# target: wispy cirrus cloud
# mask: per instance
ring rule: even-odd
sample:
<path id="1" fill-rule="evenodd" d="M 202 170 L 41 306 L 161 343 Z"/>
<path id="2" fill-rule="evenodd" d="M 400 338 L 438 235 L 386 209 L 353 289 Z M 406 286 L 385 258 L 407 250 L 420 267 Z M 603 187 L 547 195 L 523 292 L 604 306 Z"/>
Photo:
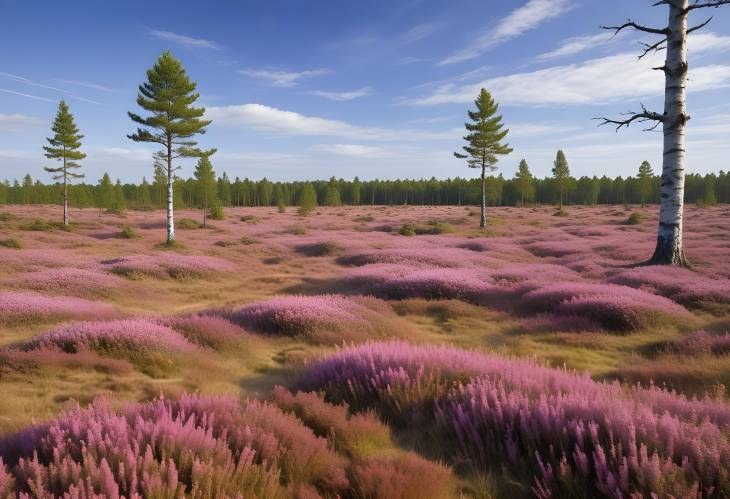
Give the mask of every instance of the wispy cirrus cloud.
<path id="1" fill-rule="evenodd" d="M 529 0 L 526 4 L 514 10 L 497 22 L 495 27 L 491 27 L 481 34 L 474 43 L 450 55 L 437 64 L 441 65 L 452 64 L 472 59 L 493 48 L 538 27 L 543 23 L 559 16 L 573 9 L 574 5 L 568 0 Z"/>
<path id="2" fill-rule="evenodd" d="M 347 157 L 364 158 L 384 157 L 390 154 L 388 150 L 380 147 L 355 144 L 315 144 L 310 148 L 315 152 Z"/>
<path id="3" fill-rule="evenodd" d="M 407 45 L 415 43 L 424 39 L 432 35 L 444 27 L 443 23 L 437 22 L 429 22 L 425 23 L 419 24 L 412 27 L 400 35 L 397 39 L 397 43 L 401 45 Z"/>
<path id="4" fill-rule="evenodd" d="M 60 93 L 79 101 L 95 104 L 101 104 L 100 102 L 70 93 L 63 89 L 53 86 L 40 83 L 19 75 L 4 72 L 0 72 L 0 79 L 8 80 L 17 84 L 48 90 Z M 43 101 L 51 102 L 55 102 L 58 100 L 31 94 L 5 89 L 0 89 L 2 91 L 7 93 Z"/>
<path id="5" fill-rule="evenodd" d="M 169 31 L 154 29 L 151 28 L 147 30 L 148 34 L 162 40 L 168 41 L 187 48 L 202 48 L 214 50 L 222 50 L 222 47 L 217 43 L 210 40 L 192 37 Z"/>
<path id="6" fill-rule="evenodd" d="M 37 100 L 48 102 L 56 102 L 56 100 L 35 95 L 11 90 L 10 89 L 0 88 L 0 92 L 2 92 L 13 95 L 20 96 Z"/>
<path id="7" fill-rule="evenodd" d="M 120 90 L 106 86 L 90 82 L 79 80 L 74 80 L 62 79 L 58 78 L 54 80 L 64 84 L 77 86 L 94 90 L 111 93 L 116 93 L 120 92 Z"/>
<path id="8" fill-rule="evenodd" d="M 37 126 L 43 123 L 41 119 L 36 117 L 19 114 L 0 114 L 0 131 L 13 132 L 21 131 L 31 127 Z"/>
<path id="9" fill-rule="evenodd" d="M 536 57 L 537 60 L 544 61 L 551 60 L 577 54 L 600 47 L 621 39 L 626 34 L 622 32 L 615 34 L 612 32 L 604 32 L 592 35 L 573 37 L 563 40 L 556 49 L 541 54 Z"/>
<path id="10" fill-rule="evenodd" d="M 505 104 L 535 106 L 556 105 L 598 104 L 624 99 L 635 99 L 663 94 L 663 75 L 651 68 L 662 65 L 663 57 L 662 53 L 653 53 L 638 61 L 635 52 L 626 52 L 610 56 L 593 59 L 579 63 L 551 67 L 535 71 L 500 76 L 470 84 L 444 83 L 433 90 L 428 96 L 404 101 L 414 105 L 431 105 L 451 103 L 470 103 L 482 87 L 488 88 L 500 102 Z M 690 68 L 688 91 L 699 91 L 730 87 L 730 65 L 715 64 Z M 726 39 L 710 33 L 705 36 L 690 37 L 688 45 L 689 51 L 698 54 L 726 49 Z"/>
<path id="11" fill-rule="evenodd" d="M 265 69 L 244 69 L 236 71 L 240 74 L 254 78 L 267 81 L 273 86 L 286 88 L 296 86 L 301 79 L 306 79 L 331 73 L 331 70 L 322 68 L 323 69 L 306 70 L 297 72 Z"/>
<path id="12" fill-rule="evenodd" d="M 317 136 L 339 137 L 348 139 L 393 141 L 404 140 L 453 140 L 459 136 L 460 131 L 449 130 L 440 132 L 434 132 L 425 130 L 372 127 L 367 127 L 351 124 L 343 121 L 305 115 L 260 104 L 248 104 L 214 107 L 209 107 L 206 112 L 206 117 L 213 120 L 217 125 L 282 135 Z"/>
<path id="13" fill-rule="evenodd" d="M 335 92 L 318 90 L 310 92 L 311 94 L 331 100 L 336 101 L 348 101 L 370 95 L 374 93 L 373 89 L 369 87 L 365 87 L 352 91 Z"/>

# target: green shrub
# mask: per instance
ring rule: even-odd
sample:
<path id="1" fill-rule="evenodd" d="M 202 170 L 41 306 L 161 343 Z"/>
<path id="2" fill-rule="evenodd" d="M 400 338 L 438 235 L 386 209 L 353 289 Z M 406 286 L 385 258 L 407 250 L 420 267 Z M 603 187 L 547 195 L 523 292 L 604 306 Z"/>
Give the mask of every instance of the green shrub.
<path id="1" fill-rule="evenodd" d="M 642 215 L 638 212 L 633 212 L 628 218 L 626 221 L 627 226 L 628 225 L 637 225 L 642 223 L 643 219 Z"/>
<path id="2" fill-rule="evenodd" d="M 327 256 L 333 254 L 337 247 L 334 242 L 329 241 L 325 241 L 327 242 L 322 242 L 304 246 L 298 249 L 300 252 L 308 256 L 316 257 L 323 256 Z"/>
<path id="3" fill-rule="evenodd" d="M 247 236 L 243 236 L 240 240 L 241 244 L 245 245 L 249 245 L 256 244 L 258 241 L 255 239 Z"/>
<path id="4" fill-rule="evenodd" d="M 257 217 L 253 215 L 244 215 L 240 217 L 240 221 L 249 223 L 254 224 L 258 223 L 259 221 Z"/>
<path id="5" fill-rule="evenodd" d="M 134 229 L 129 225 L 123 225 L 121 233 L 121 237 L 127 239 L 132 239 L 138 237 L 138 235 Z"/>
<path id="6" fill-rule="evenodd" d="M 210 209 L 209 218 L 210 218 L 214 220 L 223 220 L 224 218 L 224 212 L 223 205 L 220 203 L 215 203 Z"/>
<path id="7" fill-rule="evenodd" d="M 277 201 L 277 208 L 279 213 L 285 213 L 287 207 L 283 199 L 279 199 L 281 200 Z"/>
<path id="8" fill-rule="evenodd" d="M 8 248 L 17 249 L 21 249 L 23 246 L 22 242 L 19 239 L 10 237 L 12 238 L 10 238 L 2 240 L 0 240 L 0 246 L 2 246 Z"/>
<path id="9" fill-rule="evenodd" d="M 37 231 L 48 231 L 52 229 L 52 225 L 42 219 L 38 218 L 31 223 L 27 224 L 22 227 L 26 230 Z"/>
<path id="10" fill-rule="evenodd" d="M 425 226 L 416 226 L 415 228 L 416 234 L 436 234 L 449 233 L 454 231 L 451 225 L 447 223 L 441 222 L 437 220 L 429 220 Z"/>
<path id="11" fill-rule="evenodd" d="M 301 226 L 291 226 L 286 229 L 286 232 L 293 235 L 303 235 L 307 232 L 305 228 Z"/>
<path id="12" fill-rule="evenodd" d="M 188 218 L 182 218 L 177 221 L 176 227 L 180 229 L 186 230 L 199 229 L 201 225 L 195 220 Z"/>
<path id="13" fill-rule="evenodd" d="M 400 228 L 399 233 L 400 234 L 404 236 L 414 236 L 416 235 L 416 231 L 414 226 L 409 224 L 405 224 Z"/>
<path id="14" fill-rule="evenodd" d="M 16 219 L 15 215 L 12 214 L 7 212 L 0 212 L 0 222 L 8 222 Z"/>
<path id="15" fill-rule="evenodd" d="M 553 216 L 564 217 L 565 217 L 569 216 L 567 211 L 563 209 L 557 209 L 553 214 Z"/>

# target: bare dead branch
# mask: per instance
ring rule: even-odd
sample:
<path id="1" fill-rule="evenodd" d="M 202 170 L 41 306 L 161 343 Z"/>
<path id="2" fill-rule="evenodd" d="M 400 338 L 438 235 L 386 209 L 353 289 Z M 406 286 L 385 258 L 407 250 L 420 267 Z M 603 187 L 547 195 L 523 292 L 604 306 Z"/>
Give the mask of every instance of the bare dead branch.
<path id="1" fill-rule="evenodd" d="M 689 34 L 702 28 L 706 26 L 713 18 L 712 16 L 709 18 L 704 22 L 687 30 L 687 34 Z"/>
<path id="2" fill-rule="evenodd" d="M 701 3 L 697 0 L 692 5 L 688 6 L 685 10 L 686 13 L 692 10 L 704 8 L 717 8 L 724 5 L 730 5 L 730 0 L 720 0 L 705 2 Z"/>
<path id="3" fill-rule="evenodd" d="M 651 131 L 657 128 L 659 124 L 664 123 L 665 120 L 664 115 L 656 112 L 648 111 L 643 104 L 641 105 L 642 111 L 640 112 L 627 112 L 622 115 L 629 118 L 616 120 L 604 117 L 594 118 L 602 121 L 599 126 L 610 124 L 616 125 L 616 133 L 623 127 L 628 128 L 632 122 L 644 123 L 651 121 L 656 123 L 654 125 L 648 128 L 644 129 L 644 131 Z"/>
<path id="4" fill-rule="evenodd" d="M 667 42 L 667 37 L 654 44 L 649 44 L 642 42 L 638 42 L 645 47 L 644 52 L 637 57 L 640 59 L 644 58 L 648 54 L 652 52 L 657 52 L 665 49 L 666 47 L 661 45 Z"/>
<path id="5" fill-rule="evenodd" d="M 669 34 L 668 28 L 663 28 L 661 29 L 648 27 L 641 25 L 637 24 L 629 19 L 627 22 L 622 25 L 618 26 L 603 26 L 600 28 L 608 30 L 613 30 L 615 35 L 627 28 L 631 28 L 635 30 L 654 34 L 665 35 Z M 730 2 L 730 0 L 726 1 Z"/>

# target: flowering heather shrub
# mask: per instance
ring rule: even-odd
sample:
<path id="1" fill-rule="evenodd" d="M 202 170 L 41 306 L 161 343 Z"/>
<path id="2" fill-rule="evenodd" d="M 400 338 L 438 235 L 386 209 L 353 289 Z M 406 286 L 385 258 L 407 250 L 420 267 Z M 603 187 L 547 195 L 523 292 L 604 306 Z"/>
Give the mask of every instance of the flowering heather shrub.
<path id="1" fill-rule="evenodd" d="M 285 411 L 293 413 L 318 435 L 332 440 L 336 450 L 346 455 L 356 463 L 351 471 L 352 481 L 352 493 L 354 497 L 412 498 L 432 497 L 437 498 L 453 497 L 454 487 L 451 473 L 442 466 L 424 459 L 411 452 L 395 452 L 388 427 L 379 421 L 376 415 L 368 412 L 349 415 L 347 405 L 333 405 L 324 401 L 321 395 L 311 392 L 300 392 L 293 394 L 282 387 L 276 387 L 273 393 L 276 404 Z"/>
<path id="2" fill-rule="evenodd" d="M 269 497 L 296 496 L 298 490 L 330 496 L 342 494 L 349 484 L 344 467 L 344 460 L 329 449 L 326 439 L 317 437 L 296 418 L 269 404 L 253 401 L 241 403 L 230 397 L 183 396 L 179 401 L 157 400 L 142 404 L 131 404 L 117 414 L 105 402 L 97 402 L 86 410 L 75 409 L 44 425 L 32 427 L 0 440 L 0 453 L 5 465 L 4 480 L 18 492 L 40 496 L 49 496 L 156 497 Z"/>
<path id="3" fill-rule="evenodd" d="M 730 280 L 724 279 L 714 279 L 692 271 L 688 269 L 676 268 L 668 272 L 666 266 L 643 266 L 622 271 L 610 277 L 610 282 L 652 291 L 667 297 L 682 304 L 693 305 L 710 302 L 725 303 L 730 303 Z"/>
<path id="4" fill-rule="evenodd" d="M 393 264 L 417 266 L 431 266 L 451 268 L 476 265 L 489 261 L 481 256 L 459 248 L 438 247 L 434 248 L 415 248 L 396 248 L 368 251 L 351 254 L 338 258 L 337 262 L 344 265 L 360 266 L 379 263 L 384 264 Z"/>
<path id="5" fill-rule="evenodd" d="M 163 278 L 170 277 L 175 279 L 198 278 L 205 277 L 213 273 L 229 271 L 233 268 L 232 264 L 222 259 L 210 256 L 198 255 L 193 256 L 174 253 L 163 253 L 154 255 L 134 255 L 105 261 L 101 263 L 112 272 L 122 276 L 134 279 L 144 277 Z"/>
<path id="6" fill-rule="evenodd" d="M 168 351 L 189 351 L 194 347 L 180 334 L 168 327 L 147 319 L 124 319 L 126 320 L 79 322 L 41 334 L 25 342 L 13 347 L 22 351 L 43 350 L 58 350 L 69 353 L 74 353 L 86 350 L 91 350 L 108 353 L 125 353 L 151 350 Z"/>
<path id="7" fill-rule="evenodd" d="M 120 286 L 124 281 L 115 276 L 100 272 L 81 268 L 65 267 L 67 268 L 46 269 L 33 272 L 24 273 L 7 280 L 8 286 L 19 287 L 48 294 L 59 295 L 67 294 L 77 296 L 87 296 Z"/>
<path id="8" fill-rule="evenodd" d="M 250 334 L 237 325 L 222 317 L 214 315 L 195 314 L 189 316 L 164 319 L 160 322 L 173 329 L 184 336 L 187 340 L 197 345 L 218 349 L 224 348 L 250 336 Z"/>
<path id="9" fill-rule="evenodd" d="M 718 356 L 730 354 L 730 333 L 714 334 L 701 330 L 689 334 L 678 340 L 668 343 L 666 347 L 666 351 L 678 355 L 690 356 L 713 355 L 718 355 Z"/>
<path id="10" fill-rule="evenodd" d="M 56 249 L 51 250 L 43 249 L 25 249 L 21 251 L 0 247 L 0 266 L 9 267 L 14 270 L 27 271 L 38 270 L 46 268 L 71 266 L 72 267 L 79 267 L 83 260 L 76 256 L 70 253 L 61 252 Z"/>
<path id="11" fill-rule="evenodd" d="M 14 292 L 0 292 L 0 323 L 14 325 L 44 322 L 60 319 L 98 318 L 109 317 L 115 314 L 114 308 L 108 304 L 76 298 L 59 296 L 51 297 L 36 293 Z"/>
<path id="12" fill-rule="evenodd" d="M 330 241 L 326 241 L 324 242 L 318 242 L 310 244 L 299 245 L 295 248 L 297 252 L 301 253 L 307 256 L 317 257 L 318 256 L 327 256 L 333 254 L 337 248 L 336 244 Z"/>
<path id="13" fill-rule="evenodd" d="M 527 281 L 535 281 L 549 283 L 564 281 L 577 281 L 581 279 L 580 275 L 575 271 L 561 265 L 538 263 L 527 263 L 523 264 L 511 264 L 491 273 L 492 277 L 495 282 L 517 283 Z"/>
<path id="14" fill-rule="evenodd" d="M 399 342 L 369 344 L 344 349 L 310 366 L 298 383 L 304 389 L 324 390 L 328 401 L 348 403 L 353 410 L 376 410 L 395 425 L 429 432 L 442 445 L 446 458 L 460 462 L 471 462 L 481 472 L 505 467 L 512 477 L 531 487 L 539 497 L 625 497 L 629 496 L 724 497 L 730 493 L 730 438 L 730 406 L 720 399 L 691 399 L 655 388 L 623 388 L 617 383 L 594 382 L 589 376 L 541 367 L 524 360 L 512 360 L 445 347 L 415 346 Z"/>
<path id="15" fill-rule="evenodd" d="M 460 269 L 428 268 L 426 269 L 417 269 L 400 276 L 395 276 L 370 288 L 369 292 L 376 296 L 387 299 L 423 298 L 428 299 L 451 299 L 458 298 L 473 301 L 497 290 L 486 275 L 480 275 L 474 269 Z"/>
<path id="16" fill-rule="evenodd" d="M 609 284 L 563 282 L 544 286 L 527 293 L 522 297 L 521 306 L 527 310 L 541 312 L 552 312 L 562 315 L 586 317 L 612 329 L 635 329 L 649 324 L 661 318 L 686 316 L 687 312 L 682 307 L 663 297 L 629 287 Z"/>
<path id="17" fill-rule="evenodd" d="M 409 331 L 395 315 L 387 304 L 373 298 L 352 299 L 336 295 L 320 295 L 316 296 L 285 296 L 251 304 L 240 309 L 229 312 L 223 312 L 223 316 L 249 330 L 275 335 L 292 336 L 302 336 L 313 343 L 336 344 L 346 341 L 360 341 L 376 337 L 383 337 L 391 335 L 400 336 L 407 335 Z"/>

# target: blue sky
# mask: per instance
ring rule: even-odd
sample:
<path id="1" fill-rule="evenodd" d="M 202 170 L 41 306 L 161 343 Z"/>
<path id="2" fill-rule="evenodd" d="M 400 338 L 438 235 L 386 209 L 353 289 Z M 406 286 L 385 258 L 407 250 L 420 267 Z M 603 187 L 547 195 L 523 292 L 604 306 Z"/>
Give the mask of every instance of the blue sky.
<path id="1" fill-rule="evenodd" d="M 213 160 L 216 170 L 234 176 L 277 180 L 337 177 L 383 178 L 472 176 L 476 173 L 450 154 L 462 146 L 463 122 L 479 87 L 486 86 L 500 103 L 514 152 L 499 163 L 499 171 L 510 177 L 523 157 L 537 176 L 549 175 L 556 149 L 564 149 L 574 175 L 630 175 L 647 158 L 658 172 L 661 165 L 661 133 L 642 132 L 639 126 L 617 134 L 610 128 L 597 128 L 593 116 L 614 116 L 643 104 L 660 112 L 662 108 L 663 75 L 649 69 L 662 59 L 662 53 L 637 61 L 641 41 L 653 41 L 653 35 L 626 34 L 613 39 L 598 26 L 632 20 L 655 27 L 666 24 L 666 9 L 648 0 L 467 0 L 273 1 L 39 2 L 0 0 L 0 46 L 5 47 L 0 62 L 0 178 L 20 177 L 26 173 L 48 181 L 42 149 L 60 98 L 66 98 L 85 137 L 83 167 L 92 182 L 105 171 L 124 181 L 137 181 L 152 174 L 151 148 L 125 138 L 135 129 L 125 112 L 136 109 L 136 89 L 159 54 L 168 47 L 181 60 L 195 81 L 212 123 L 200 146 L 220 149 Z M 714 14 L 713 22 L 690 40 L 688 172 L 730 170 L 730 8 L 693 12 L 692 25 Z M 184 176 L 192 173 L 193 161 L 181 162 Z"/>

